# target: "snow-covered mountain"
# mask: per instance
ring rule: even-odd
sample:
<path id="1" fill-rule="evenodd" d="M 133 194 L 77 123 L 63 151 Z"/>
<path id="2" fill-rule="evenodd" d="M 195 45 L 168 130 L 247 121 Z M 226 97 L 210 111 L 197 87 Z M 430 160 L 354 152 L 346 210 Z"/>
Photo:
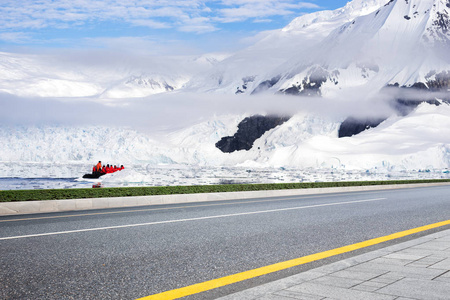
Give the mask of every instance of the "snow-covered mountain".
<path id="1" fill-rule="evenodd" d="M 204 74 L 199 74 L 189 82 L 188 88 L 203 92 L 234 93 L 252 93 L 259 83 L 280 75 L 278 71 L 273 74 L 279 67 L 285 64 L 290 65 L 293 60 L 306 56 L 334 30 L 358 17 L 375 11 L 386 4 L 388 0 L 355 0 L 348 3 L 345 7 L 332 11 L 321 11 L 301 16 L 295 19 L 283 29 L 273 31 L 252 46 L 237 53 L 219 63 L 213 70 Z"/>
<path id="2" fill-rule="evenodd" d="M 425 0 L 361 1 L 349 2 L 344 8 L 333 11 L 326 11 L 300 17 L 283 29 L 273 33 L 255 45 L 225 60 L 215 68 L 214 72 L 203 77 L 193 79 L 189 84 L 203 91 L 225 93 L 243 93 L 252 94 L 264 92 L 308 95 L 314 94 L 335 96 L 335 92 L 342 89 L 365 86 L 367 90 L 378 91 L 386 85 L 396 83 L 402 86 L 411 86 L 419 82 L 426 83 L 435 81 L 435 75 L 450 71 L 450 56 L 448 52 L 450 41 L 450 2 L 446 0 Z"/>
<path id="3" fill-rule="evenodd" d="M 20 96 L 55 97 L 88 97 L 114 99 L 141 97 L 178 90 L 193 92 L 231 94 L 279 93 L 308 95 L 313 94 L 336 96 L 336 92 L 343 89 L 366 86 L 367 90 L 378 91 L 389 83 L 410 86 L 418 82 L 431 83 L 445 71 L 450 71 L 450 57 L 448 53 L 450 30 L 450 5 L 448 0 L 353 0 L 344 7 L 333 11 L 321 11 L 298 17 L 284 28 L 265 33 L 261 39 L 253 45 L 228 57 L 224 55 L 206 55 L 199 57 L 139 57 L 135 58 L 114 54 L 104 58 L 98 53 L 91 56 L 73 53 L 65 56 L 0 53 L 0 91 Z"/>
<path id="4" fill-rule="evenodd" d="M 302 93 L 307 88 L 309 83 L 315 80 L 320 87 L 320 92 L 324 95 L 338 89 L 366 85 L 367 89 L 377 91 L 389 84 L 398 84 L 402 86 L 411 86 L 419 82 L 427 84 L 433 75 L 445 73 L 450 70 L 450 55 L 448 55 L 448 48 L 450 41 L 450 18 L 450 2 L 446 0 L 424 0 L 418 1 L 412 0 L 404 1 L 391 1 L 376 11 L 368 15 L 359 17 L 335 30 L 316 47 L 305 59 L 301 59 L 294 63 L 280 67 L 284 72 L 279 81 L 273 88 L 277 90 Z"/>
<path id="5" fill-rule="evenodd" d="M 147 56 L 131 57 L 126 55 L 114 54 L 109 56 L 101 53 L 94 53 L 90 55 L 83 53 L 70 53 L 66 55 L 4 53 L 0 52 L 0 91 L 14 95 L 29 97 L 48 97 L 59 98 L 82 97 L 107 98 L 126 98 L 143 97 L 175 90 L 182 88 L 197 72 L 204 72 L 219 62 L 225 56 L 221 54 L 214 55 L 210 54 L 198 57 L 157 57 Z"/>

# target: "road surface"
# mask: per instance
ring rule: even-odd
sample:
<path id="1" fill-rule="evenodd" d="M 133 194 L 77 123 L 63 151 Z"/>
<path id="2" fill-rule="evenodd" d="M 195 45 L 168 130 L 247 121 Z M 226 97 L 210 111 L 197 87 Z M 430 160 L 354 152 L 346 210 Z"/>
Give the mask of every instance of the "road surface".
<path id="1" fill-rule="evenodd" d="M 0 217 L 0 299 L 133 299 L 189 285 L 352 244 L 397 232 L 450 219 L 450 186 L 422 188 L 256 199 L 238 200 L 209 203 L 198 203 L 33 215 Z M 250 287 L 332 261 L 328 259 L 311 264 L 229 286 L 190 297 L 194 299 L 210 299 Z M 355 255 L 361 253 L 357 251 L 347 255 Z"/>

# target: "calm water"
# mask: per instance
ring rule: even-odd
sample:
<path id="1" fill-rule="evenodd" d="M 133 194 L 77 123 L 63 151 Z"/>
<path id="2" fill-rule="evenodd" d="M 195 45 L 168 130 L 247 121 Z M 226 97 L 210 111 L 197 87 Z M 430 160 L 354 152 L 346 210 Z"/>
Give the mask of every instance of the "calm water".
<path id="1" fill-rule="evenodd" d="M 76 181 L 77 178 L 0 178 L 0 190 L 4 190 L 43 189 L 48 189 L 59 188 L 63 189 L 72 188 L 87 188 L 92 186 L 91 182 Z"/>

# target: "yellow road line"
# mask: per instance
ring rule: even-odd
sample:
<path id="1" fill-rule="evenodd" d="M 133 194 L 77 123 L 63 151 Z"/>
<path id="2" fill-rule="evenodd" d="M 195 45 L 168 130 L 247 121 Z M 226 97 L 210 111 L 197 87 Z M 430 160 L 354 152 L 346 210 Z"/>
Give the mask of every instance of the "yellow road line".
<path id="1" fill-rule="evenodd" d="M 417 233 L 440 227 L 447 225 L 450 225 L 450 220 L 445 221 L 424 226 L 404 231 L 354 244 L 310 255 L 295 259 L 282 262 L 259 268 L 243 272 L 216 279 L 161 293 L 137 299 L 140 300 L 151 300 L 156 299 L 161 300 L 176 299 L 221 287 L 249 279 L 254 278 L 308 263 L 330 257 L 360 249 L 396 239 Z"/>

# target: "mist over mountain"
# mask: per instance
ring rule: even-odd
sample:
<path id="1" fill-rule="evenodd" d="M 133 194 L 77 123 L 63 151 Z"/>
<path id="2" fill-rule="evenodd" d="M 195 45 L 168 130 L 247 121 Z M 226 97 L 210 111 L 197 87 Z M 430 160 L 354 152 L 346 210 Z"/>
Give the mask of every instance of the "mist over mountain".
<path id="1" fill-rule="evenodd" d="M 86 97 L 100 99 L 124 99 L 144 97 L 156 94 L 174 91 L 182 88 L 196 73 L 206 71 L 224 58 L 224 54 L 209 54 L 201 56 L 165 57 L 126 54 L 104 51 L 79 50 L 62 53 L 21 54 L 13 53 L 0 53 L 0 91 L 14 95 L 26 97 L 59 98 L 73 98 Z"/>
<path id="2" fill-rule="evenodd" d="M 399 169 L 450 168 L 450 79 L 450 0 L 353 0 L 344 7 L 333 11 L 322 11 L 298 17 L 284 28 L 266 33 L 252 46 L 233 54 L 211 54 L 194 57 L 164 57 L 138 56 L 125 59 L 116 53 L 104 54 L 69 53 L 65 55 L 0 53 L 0 103 L 4 109 L 0 113 L 0 142 L 3 146 L 0 152 L 0 161 L 20 161 L 47 162 L 55 161 L 88 162 L 105 158 L 152 164 L 227 165 L 253 167 L 277 166 Z"/>

